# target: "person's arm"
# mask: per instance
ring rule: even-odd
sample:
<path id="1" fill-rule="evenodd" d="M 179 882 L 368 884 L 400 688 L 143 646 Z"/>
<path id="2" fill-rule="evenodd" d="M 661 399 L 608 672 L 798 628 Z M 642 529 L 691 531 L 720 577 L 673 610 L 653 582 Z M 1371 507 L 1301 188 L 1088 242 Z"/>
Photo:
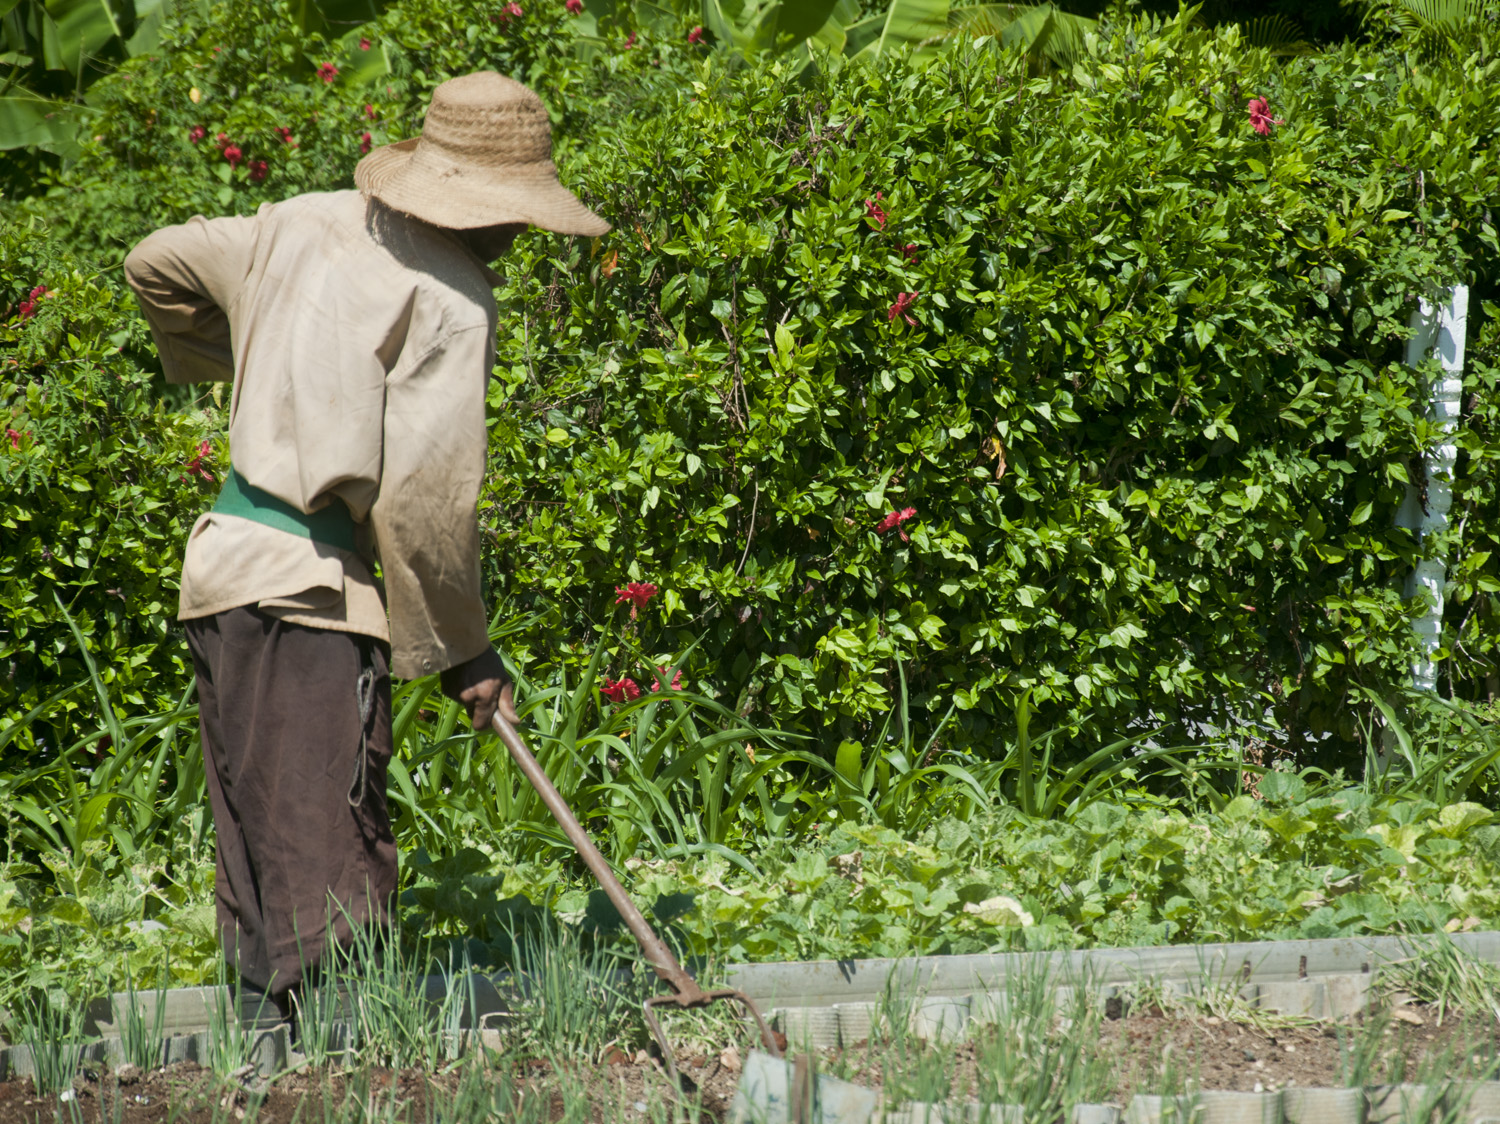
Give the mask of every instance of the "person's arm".
<path id="1" fill-rule="evenodd" d="M 393 673 L 406 679 L 441 672 L 443 693 L 464 703 L 476 728 L 487 726 L 497 706 L 514 722 L 504 670 L 487 637 L 488 616 L 481 595 L 477 501 L 484 472 L 486 448 L 485 395 L 493 358 L 493 333 L 485 325 L 453 332 L 411 366 L 387 380 L 383 458 L 379 495 L 370 511 L 380 555 L 390 618 Z"/>
<path id="2" fill-rule="evenodd" d="M 124 272 L 151 328 L 168 382 L 233 381 L 229 311 L 251 267 L 260 225 L 256 217 L 228 217 L 209 220 L 197 216 L 185 224 L 160 229 L 140 242 L 125 259 Z"/>

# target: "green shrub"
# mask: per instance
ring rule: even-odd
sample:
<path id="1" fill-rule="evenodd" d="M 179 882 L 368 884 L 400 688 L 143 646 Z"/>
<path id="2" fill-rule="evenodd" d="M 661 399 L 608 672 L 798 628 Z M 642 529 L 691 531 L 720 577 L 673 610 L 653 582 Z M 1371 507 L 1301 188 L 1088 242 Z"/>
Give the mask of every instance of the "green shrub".
<path id="1" fill-rule="evenodd" d="M 1431 427 L 1422 419 L 1422 378 L 1399 362 L 1416 296 L 1459 280 L 1492 279 L 1495 103 L 1482 95 L 1498 64 L 1477 60 L 1420 76 L 1352 48 L 1286 64 L 1180 21 L 1165 26 L 1117 25 L 1069 75 L 1029 81 L 1018 59 L 984 49 L 954 50 L 930 68 L 839 66 L 797 85 L 775 66 L 726 71 L 707 64 L 670 109 L 623 127 L 580 168 L 616 230 L 595 245 L 531 235 L 506 262 L 489 524 L 497 542 L 496 592 L 516 605 L 552 603 L 561 632 L 598 610 L 616 580 L 648 578 L 666 590 L 667 625 L 710 629 L 704 650 L 743 709 L 870 753 L 904 659 L 922 725 L 959 705 L 949 743 L 985 751 L 1006 739 L 1015 696 L 1031 688 L 1045 718 L 1097 733 L 1122 730 L 1145 714 L 1226 721 L 1274 714 L 1332 764 L 1357 737 L 1351 683 L 1383 688 L 1406 678 L 1412 647 L 1401 583 L 1423 547 L 1391 521 Z M 1260 136 L 1245 109 L 1249 95 L 1266 96 L 1279 123 Z M 888 517 L 911 507 L 911 520 L 883 533 Z"/>
<path id="2" fill-rule="evenodd" d="M 95 86 L 96 136 L 77 165 L 23 211 L 52 216 L 65 243 L 108 262 L 149 227 L 194 213 L 241 211 L 297 191 L 346 185 L 365 130 L 375 143 L 411 133 L 430 86 L 455 71 L 493 65 L 537 85 L 552 105 L 567 173 L 617 226 L 595 242 L 529 234 L 505 261 L 489 489 L 482 503 L 490 591 L 503 616 L 544 621 L 516 650 L 522 662 L 584 661 L 619 583 L 650 579 L 663 593 L 641 621 L 640 645 L 665 659 L 707 631 L 696 655 L 718 697 L 761 724 L 809 733 L 822 756 L 862 774 L 888 750 L 880 732 L 921 745 L 956 706 L 933 751 L 1001 755 L 1021 693 L 1030 690 L 1041 723 L 1071 731 L 1075 757 L 1156 717 L 1231 724 L 1273 713 L 1290 743 L 1326 766 L 1355 758 L 1364 686 L 1382 692 L 1405 678 L 1413 647 L 1402 581 L 1422 552 L 1452 550 L 1459 560 L 1450 611 L 1455 692 L 1473 694 L 1486 673 L 1495 628 L 1487 405 L 1495 334 L 1480 312 L 1460 518 L 1450 534 L 1420 544 L 1390 521 L 1432 428 L 1421 416 L 1422 376 L 1400 364 L 1408 314 L 1418 294 L 1468 279 L 1480 311 L 1494 288 L 1495 105 L 1483 95 L 1497 67 L 1485 54 L 1418 73 L 1353 47 L 1285 63 L 1185 21 L 1109 25 L 1071 72 L 1035 80 L 1015 55 L 962 44 L 924 70 L 898 59 L 826 67 L 795 82 L 777 64 L 745 65 L 646 36 L 625 50 L 623 31 L 539 8 L 514 19 L 490 1 L 459 13 L 432 0 L 408 0 L 368 26 L 371 46 L 294 36 L 284 8 L 248 4 L 168 26 L 163 56 L 133 60 Z M 910 732 L 889 726 L 900 664 L 911 686 Z M 1277 124 L 1257 133 L 1244 106 L 1263 95 Z M 108 641 L 97 652 L 112 669 L 139 657 Z M 220 131 L 242 151 L 234 169 L 212 141 Z M 115 330 L 141 336 L 121 305 Z"/>
<path id="3" fill-rule="evenodd" d="M 89 91 L 94 115 L 79 159 L 20 207 L 44 217 L 68 245 L 114 265 L 147 232 L 197 215 L 242 214 L 297 193 L 351 188 L 354 165 L 368 148 L 417 134 L 433 87 L 450 77 L 479 69 L 495 69 L 537 89 L 551 112 L 560 163 L 612 119 L 654 103 L 638 87 L 677 57 L 670 43 L 645 49 L 590 52 L 598 26 L 592 17 L 573 18 L 561 4 L 526 4 L 520 17 L 509 12 L 509 0 L 484 0 L 459 7 L 437 0 L 406 0 L 336 41 L 304 32 L 289 0 L 217 4 L 205 13 L 182 5 L 163 26 L 161 54 L 131 59 Z"/>
<path id="4" fill-rule="evenodd" d="M 133 302 L 26 226 L 0 224 L 0 396 L 6 439 L 0 446 L 0 710 L 5 727 L 64 688 L 80 688 L 25 729 L 0 738 L 0 760 L 60 745 L 60 726 L 75 709 L 94 710 L 86 668 L 59 602 L 68 607 L 100 659 L 102 676 L 117 704 L 141 714 L 175 707 L 188 675 L 186 650 L 175 621 L 181 547 L 197 514 L 211 505 L 219 460 L 206 440 L 216 425 L 211 399 L 201 411 L 185 400 L 165 402 L 147 332 Z M 39 287 L 47 291 L 33 302 L 26 298 Z"/>

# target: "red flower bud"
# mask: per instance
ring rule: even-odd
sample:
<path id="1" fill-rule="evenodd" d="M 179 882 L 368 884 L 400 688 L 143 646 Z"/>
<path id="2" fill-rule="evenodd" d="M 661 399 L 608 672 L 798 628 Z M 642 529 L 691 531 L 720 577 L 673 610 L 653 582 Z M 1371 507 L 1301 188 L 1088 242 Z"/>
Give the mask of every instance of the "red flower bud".
<path id="1" fill-rule="evenodd" d="M 910 293 L 904 292 L 899 293 L 888 313 L 888 321 L 893 321 L 899 316 L 910 326 L 917 326 L 916 320 L 910 315 L 909 309 L 920 294 L 914 291 Z"/>
<path id="2" fill-rule="evenodd" d="M 198 145 L 207 135 L 205 127 L 198 125 L 191 128 L 188 135 L 191 144 Z"/>
<path id="3" fill-rule="evenodd" d="M 908 507 L 897 511 L 893 510 L 883 518 L 876 528 L 877 534 L 884 534 L 894 529 L 899 528 L 901 524 L 916 516 L 916 508 Z M 909 537 L 906 532 L 900 530 L 900 538 L 904 541 L 909 541 Z"/>

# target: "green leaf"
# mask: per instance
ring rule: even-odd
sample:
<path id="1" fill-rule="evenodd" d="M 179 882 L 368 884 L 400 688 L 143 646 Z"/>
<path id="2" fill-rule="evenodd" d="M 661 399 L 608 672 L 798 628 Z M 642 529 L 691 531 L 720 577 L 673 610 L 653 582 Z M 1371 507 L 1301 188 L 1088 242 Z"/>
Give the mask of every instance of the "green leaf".
<path id="1" fill-rule="evenodd" d="M 70 74 L 78 74 L 81 55 L 94 55 L 113 39 L 121 38 L 122 31 L 108 0 L 45 0 L 46 12 L 55 24 L 60 60 Z"/>
<path id="2" fill-rule="evenodd" d="M 1493 814 L 1481 805 L 1464 802 L 1447 806 L 1441 809 L 1433 829 L 1437 834 L 1450 839 L 1461 839 L 1472 829 L 1491 822 L 1494 818 Z"/>
<path id="3" fill-rule="evenodd" d="M 860 743 L 846 740 L 840 743 L 836 752 L 836 772 L 851 783 L 858 786 L 861 777 L 863 748 Z"/>
<path id="4" fill-rule="evenodd" d="M 87 113 L 84 107 L 27 95 L 0 96 L 0 149 L 34 147 L 63 156 L 75 156 L 79 149 L 79 134 Z"/>

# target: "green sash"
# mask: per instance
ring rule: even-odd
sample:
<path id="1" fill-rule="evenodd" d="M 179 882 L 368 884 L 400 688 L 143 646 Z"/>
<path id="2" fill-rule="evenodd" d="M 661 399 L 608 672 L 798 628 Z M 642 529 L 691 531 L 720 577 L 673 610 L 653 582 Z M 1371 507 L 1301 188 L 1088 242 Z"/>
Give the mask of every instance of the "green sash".
<path id="1" fill-rule="evenodd" d="M 282 500 L 249 483 L 232 467 L 212 510 L 221 514 L 243 518 L 340 549 L 352 552 L 356 550 L 354 520 L 344 503 L 337 500 L 311 514 L 304 513 Z"/>

